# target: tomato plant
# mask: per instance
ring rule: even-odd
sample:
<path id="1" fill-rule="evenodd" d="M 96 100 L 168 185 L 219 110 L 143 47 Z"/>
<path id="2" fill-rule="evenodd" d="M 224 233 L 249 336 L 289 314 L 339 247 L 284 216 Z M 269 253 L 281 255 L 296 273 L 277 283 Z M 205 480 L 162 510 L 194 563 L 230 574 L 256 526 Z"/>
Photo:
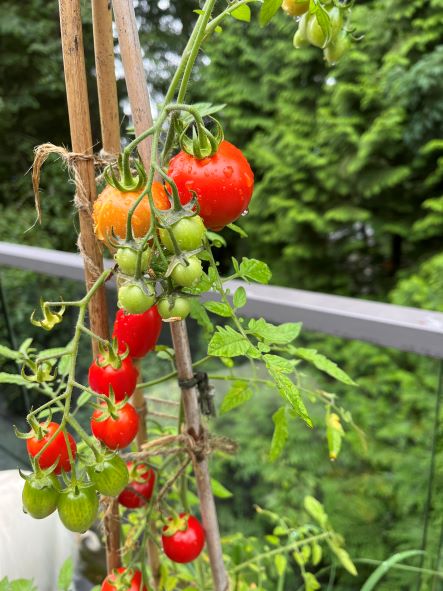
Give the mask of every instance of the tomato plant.
<path id="1" fill-rule="evenodd" d="M 119 567 L 106 577 L 102 584 L 101 591 L 150 591 L 143 584 L 141 571 L 134 569 L 128 569 L 124 567 Z"/>
<path id="2" fill-rule="evenodd" d="M 178 263 L 174 268 L 171 274 L 172 279 L 176 285 L 186 287 L 192 287 L 198 283 L 202 275 L 202 265 L 200 259 L 196 256 L 192 256 L 187 261 L 188 264 Z"/>
<path id="3" fill-rule="evenodd" d="M 177 297 L 173 298 L 164 298 L 158 301 L 158 309 L 160 316 L 164 319 L 170 319 L 174 318 L 183 319 L 189 315 L 190 311 L 190 305 L 188 299 L 183 297 Z"/>
<path id="4" fill-rule="evenodd" d="M 163 527 L 162 542 L 163 549 L 166 555 L 173 561 L 179 563 L 187 563 L 196 559 L 202 551 L 205 543 L 205 534 L 202 526 L 196 517 L 181 512 L 178 518 L 169 518 L 167 524 Z"/>
<path id="5" fill-rule="evenodd" d="M 146 311 L 140 314 L 127 314 L 122 310 L 117 311 L 113 329 L 113 336 L 117 339 L 120 353 L 123 353 L 129 347 L 129 355 L 133 358 L 141 358 L 154 349 L 160 335 L 162 327 L 161 317 L 158 312 L 157 306 L 152 306 Z"/>
<path id="6" fill-rule="evenodd" d="M 90 366 L 88 375 L 90 387 L 97 393 L 110 396 L 111 388 L 117 402 L 131 396 L 135 390 L 138 376 L 138 370 L 134 365 L 131 358 L 128 356 L 124 358 L 118 356 L 112 359 L 100 355 L 94 360 Z"/>
<path id="7" fill-rule="evenodd" d="M 197 249 L 201 246 L 205 235 L 206 229 L 202 219 L 199 215 L 193 215 L 195 216 L 183 218 L 170 227 L 169 231 L 166 229 L 160 229 L 159 234 L 162 242 L 169 252 L 174 252 L 174 244 L 171 236 L 171 232 L 179 248 L 185 251 L 189 251 Z"/>
<path id="8" fill-rule="evenodd" d="M 190 202 L 193 190 L 197 196 L 200 209 L 199 214 L 203 220 L 206 227 L 216 231 L 239 218 L 248 208 L 252 195 L 254 184 L 254 175 L 247 160 L 240 150 L 227 141 L 222 141 L 216 153 L 210 157 L 199 159 L 183 151 L 176 155 L 169 163 L 168 175 L 175 181 L 182 204 Z"/>
<path id="9" fill-rule="evenodd" d="M 119 503 L 125 507 L 130 509 L 142 507 L 144 505 L 151 499 L 153 493 L 156 477 L 154 470 L 145 463 L 138 463 L 128 462 L 129 478 L 128 486 L 121 492 L 118 498 Z"/>
<path id="10" fill-rule="evenodd" d="M 155 294 L 153 288 L 149 285 L 137 283 L 126 283 L 119 288 L 118 293 L 118 304 L 127 314 L 142 314 L 151 308 L 155 301 Z"/>
<path id="11" fill-rule="evenodd" d="M 75 532 L 82 533 L 91 527 L 97 517 L 99 504 L 95 486 L 94 484 L 76 483 L 61 491 L 58 503 L 58 513 L 61 521 L 68 530 Z"/>
<path id="12" fill-rule="evenodd" d="M 126 448 L 134 439 L 137 434 L 139 423 L 138 413 L 130 403 L 114 406 L 113 410 L 108 410 L 107 404 L 103 403 L 100 409 L 96 409 L 93 414 L 90 422 L 91 430 L 95 437 L 110 449 L 114 450 Z"/>
<path id="13" fill-rule="evenodd" d="M 128 247 L 129 248 L 119 248 L 115 255 L 115 260 L 119 267 L 121 272 L 128 275 L 135 275 L 137 267 L 138 252 Z M 149 258 L 149 254 L 148 250 L 144 250 L 140 257 L 141 262 L 140 267 L 142 273 L 146 272 L 148 266 Z"/>
<path id="14" fill-rule="evenodd" d="M 126 464 L 120 456 L 116 455 L 110 455 L 103 458 L 92 465 L 88 466 L 87 471 L 91 480 L 98 492 L 104 495 L 115 497 L 119 495 L 129 482 L 129 473 Z"/>
<path id="15" fill-rule="evenodd" d="M 56 477 L 52 475 L 44 475 L 32 474 L 25 477 L 25 482 L 22 494 L 22 501 L 24 511 L 34 518 L 39 519 L 45 518 L 54 512 L 57 507 L 59 496 L 59 485 Z"/>
<path id="16" fill-rule="evenodd" d="M 307 12 L 309 5 L 309 1 L 289 0 L 283 0 L 282 4 L 282 8 L 289 16 L 295 17 L 300 16 Z"/>
<path id="17" fill-rule="evenodd" d="M 38 432 L 32 432 L 27 440 L 27 448 L 29 455 L 34 459 L 44 447 L 46 447 L 38 459 L 38 463 L 41 469 L 49 468 L 55 464 L 54 473 L 59 474 L 63 471 L 68 473 L 71 469 L 68 447 L 66 443 L 64 432 L 61 430 L 54 436 L 60 425 L 54 422 L 40 424 Z M 77 447 L 74 438 L 67 432 L 67 437 L 73 459 L 75 459 Z"/>

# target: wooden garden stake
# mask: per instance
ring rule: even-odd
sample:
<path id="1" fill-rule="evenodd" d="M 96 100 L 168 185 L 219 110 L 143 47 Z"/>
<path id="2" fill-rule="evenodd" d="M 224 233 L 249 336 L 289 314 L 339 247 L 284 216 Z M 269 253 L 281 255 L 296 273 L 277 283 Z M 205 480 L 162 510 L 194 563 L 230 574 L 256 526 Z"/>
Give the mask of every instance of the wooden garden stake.
<path id="1" fill-rule="evenodd" d="M 102 142 L 103 152 L 117 157 L 120 151 L 120 133 L 118 101 L 116 80 L 115 76 L 114 47 L 112 25 L 112 13 L 110 3 L 106 0 L 92 0 L 93 31 L 95 59 L 99 105 Z M 104 527 L 106 542 L 106 560 L 108 573 L 121 566 L 120 545 L 120 525 L 119 506 L 116 498 L 108 497 L 106 503 L 107 507 L 104 519 Z"/>
<path id="2" fill-rule="evenodd" d="M 149 93 L 147 86 L 133 4 L 132 0 L 113 0 L 114 13 L 129 97 L 136 135 L 139 135 L 153 125 Z M 211 487 L 207 458 L 203 456 L 194 460 L 194 467 L 203 523 L 205 530 L 214 586 L 214 591 L 229 591 L 229 582 L 223 558 L 216 509 Z M 178 378 L 188 380 L 193 378 L 192 362 L 185 321 L 171 322 L 171 331 L 174 345 Z M 187 431 L 196 439 L 201 435 L 202 429 L 196 386 L 189 388 L 181 388 L 184 407 Z M 146 141 L 139 145 L 139 151 L 143 164 L 147 169 L 150 161 L 150 142 Z"/>
<path id="3" fill-rule="evenodd" d="M 92 204 L 96 197 L 96 192 L 89 107 L 87 87 L 80 6 L 80 0 L 59 0 L 62 47 L 72 148 L 74 152 L 91 156 L 91 159 L 78 160 L 77 164 L 83 188 L 81 197 L 77 187 L 77 203 L 79 211 L 80 230 L 79 247 L 85 263 L 85 277 L 87 289 L 91 287 L 103 270 L 102 254 L 94 234 L 91 213 Z M 92 331 L 103 338 L 108 338 L 109 334 L 106 298 L 104 288 L 100 288 L 91 300 L 89 307 L 90 324 Z M 97 342 L 92 343 L 94 357 L 98 352 Z"/>

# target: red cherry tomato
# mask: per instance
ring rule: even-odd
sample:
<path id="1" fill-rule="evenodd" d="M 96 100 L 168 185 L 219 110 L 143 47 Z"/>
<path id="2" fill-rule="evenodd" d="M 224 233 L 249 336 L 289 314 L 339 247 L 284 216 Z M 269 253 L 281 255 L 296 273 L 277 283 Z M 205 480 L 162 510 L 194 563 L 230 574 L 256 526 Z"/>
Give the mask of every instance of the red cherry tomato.
<path id="1" fill-rule="evenodd" d="M 182 513 L 179 519 L 168 518 L 169 523 L 163 527 L 162 543 L 165 554 L 173 561 L 179 563 L 187 563 L 196 559 L 203 549 L 205 542 L 205 533 L 203 527 L 196 517 Z"/>
<path id="2" fill-rule="evenodd" d="M 101 591 L 115 591 L 118 589 L 123 589 L 126 591 L 149 591 L 147 587 L 142 584 L 142 572 L 136 569 L 127 569 L 123 567 L 116 568 L 111 574 L 106 577 L 102 584 Z"/>
<path id="3" fill-rule="evenodd" d="M 136 387 L 138 375 L 138 371 L 129 356 L 122 360 L 120 368 L 115 368 L 110 364 L 101 366 L 97 362 L 103 363 L 103 358 L 99 355 L 97 359 L 93 361 L 89 369 L 89 385 L 97 393 L 109 396 L 111 385 L 117 402 L 121 401 L 126 396 L 130 397 L 133 393 Z"/>
<path id="4" fill-rule="evenodd" d="M 247 210 L 252 195 L 254 183 L 254 176 L 249 164 L 240 150 L 227 141 L 222 141 L 215 156 L 199 160 L 183 151 L 179 152 L 169 163 L 168 175 L 173 179 L 177 186 L 181 202 L 184 204 L 189 202 L 192 196 L 191 191 L 195 191 L 200 207 L 199 213 L 207 227 L 213 230 L 220 230 L 226 225 L 238 219 L 243 212 Z"/>
<path id="5" fill-rule="evenodd" d="M 141 507 L 147 503 L 151 498 L 152 496 L 156 478 L 154 470 L 144 463 L 134 464 L 131 462 L 127 463 L 130 475 L 129 484 L 119 495 L 118 500 L 120 504 L 128 508 L 136 508 Z"/>
<path id="6" fill-rule="evenodd" d="M 60 431 L 41 455 L 38 462 L 41 468 L 48 468 L 58 462 L 54 472 L 56 474 L 60 474 L 62 470 L 68 473 L 71 469 L 68 450 L 63 432 Z M 41 424 L 43 435 L 42 439 L 38 439 L 35 433 L 30 439 L 27 439 L 27 449 L 30 456 L 35 457 L 38 453 L 49 440 L 60 424 L 51 421 L 48 425 Z M 69 433 L 67 435 L 72 454 L 73 459 L 75 459 L 77 449 L 75 440 Z"/>
<path id="7" fill-rule="evenodd" d="M 121 408 L 116 408 L 114 417 L 107 412 L 107 406 L 104 402 L 102 405 L 103 409 L 96 409 L 93 414 L 90 422 L 91 430 L 95 437 L 112 450 L 125 448 L 133 441 L 137 433 L 139 425 L 139 417 L 134 407 L 129 403 L 124 404 Z M 105 414 L 109 417 L 103 420 L 99 420 Z"/>
<path id="8" fill-rule="evenodd" d="M 157 306 L 154 305 L 145 312 L 140 314 L 127 314 L 121 309 L 117 312 L 113 330 L 113 337 L 116 337 L 119 345 L 119 352 L 124 352 L 127 346 L 129 349 L 129 354 L 134 358 L 142 358 L 149 352 L 154 349 L 160 335 L 162 324 L 161 318 L 158 312 Z"/>

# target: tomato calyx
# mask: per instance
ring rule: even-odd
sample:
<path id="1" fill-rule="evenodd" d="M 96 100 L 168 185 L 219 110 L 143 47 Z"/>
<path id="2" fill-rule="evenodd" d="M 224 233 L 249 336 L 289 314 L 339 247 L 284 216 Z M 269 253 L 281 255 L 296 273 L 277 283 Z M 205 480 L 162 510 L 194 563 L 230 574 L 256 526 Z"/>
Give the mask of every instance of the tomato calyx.
<path id="1" fill-rule="evenodd" d="M 30 474 L 25 474 L 20 468 L 18 469 L 20 477 L 27 482 L 31 483 L 34 489 L 39 490 L 46 488 L 53 488 L 59 492 L 60 492 L 60 488 L 59 483 L 56 477 L 53 472 L 57 464 L 55 461 L 55 464 L 49 468 L 43 469 L 36 463 L 35 472 L 31 472 Z"/>
<path id="2" fill-rule="evenodd" d="M 57 312 L 51 310 L 50 306 L 41 297 L 40 301 L 40 305 L 43 318 L 40 321 L 35 318 L 36 311 L 34 310 L 31 315 L 30 320 L 33 325 L 42 328 L 47 331 L 50 331 L 55 325 L 60 323 L 63 319 L 63 315 L 65 311 L 65 307 L 62 301 L 61 301 L 59 309 Z"/>
<path id="3" fill-rule="evenodd" d="M 125 407 L 129 399 L 126 395 L 122 400 L 118 402 L 116 401 L 114 391 L 111 384 L 109 391 L 109 396 L 103 395 L 97 395 L 97 398 L 101 401 L 99 405 L 94 403 L 92 405 L 96 410 L 100 411 L 100 415 L 95 415 L 93 419 L 97 422 L 103 422 L 111 418 L 115 420 L 119 415 L 119 411 Z"/>
<path id="4" fill-rule="evenodd" d="M 217 153 L 220 144 L 224 138 L 223 130 L 221 125 L 215 118 L 208 116 L 208 118 L 214 126 L 214 134 L 205 126 L 201 117 L 196 117 L 193 123 L 185 127 L 180 136 L 179 141 L 180 146 L 183 151 L 199 160 L 209 157 L 211 157 Z M 192 138 L 187 136 L 188 130 L 192 125 Z"/>
<path id="5" fill-rule="evenodd" d="M 118 343 L 116 338 L 112 338 L 112 340 L 107 344 L 99 343 L 99 351 L 100 353 L 97 357 L 95 361 L 98 367 L 102 368 L 110 365 L 114 369 L 118 369 L 122 366 L 122 362 L 129 354 L 129 350 L 126 346 L 125 352 L 119 353 L 119 348 Z"/>
<path id="6" fill-rule="evenodd" d="M 180 515 L 172 516 L 168 517 L 162 530 L 162 535 L 165 537 L 170 537 L 174 536 L 178 532 L 183 532 L 187 531 L 190 515 L 186 513 L 181 513 Z"/>
<path id="7" fill-rule="evenodd" d="M 146 480 L 146 473 L 152 469 L 146 462 L 128 462 L 128 468 L 129 472 L 130 482 L 144 483 Z"/>
<path id="8" fill-rule="evenodd" d="M 118 178 L 115 171 L 113 165 L 109 165 L 105 170 L 103 174 L 105 180 L 107 184 L 122 192 L 131 192 L 139 190 L 146 184 L 147 176 L 145 171 L 140 161 L 136 158 L 133 162 L 133 165 L 136 170 L 136 174 L 132 173 L 129 160 L 128 158 L 123 158 L 120 153 L 116 167 L 118 172 Z"/>

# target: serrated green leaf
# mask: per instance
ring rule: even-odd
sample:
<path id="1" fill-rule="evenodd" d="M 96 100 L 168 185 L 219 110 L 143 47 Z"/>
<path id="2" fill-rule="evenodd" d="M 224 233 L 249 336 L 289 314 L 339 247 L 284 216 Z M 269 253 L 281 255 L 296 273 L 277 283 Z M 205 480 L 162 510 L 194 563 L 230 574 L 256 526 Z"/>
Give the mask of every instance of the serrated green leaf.
<path id="1" fill-rule="evenodd" d="M 224 317 L 231 317 L 232 315 L 231 308 L 226 304 L 222 302 L 209 301 L 204 303 L 204 307 L 209 311 L 219 316 Z"/>
<path id="2" fill-rule="evenodd" d="M 259 22 L 261 26 L 265 26 L 273 17 L 276 14 L 282 3 L 282 0 L 264 0 L 259 15 Z"/>
<path id="3" fill-rule="evenodd" d="M 270 461 L 275 461 L 281 454 L 286 444 L 289 435 L 287 415 L 286 414 L 286 407 L 281 407 L 273 414 L 272 418 L 274 425 L 274 430 L 269 455 Z"/>
<path id="4" fill-rule="evenodd" d="M 24 378 L 20 375 L 16 374 L 11 374 L 4 372 L 0 372 L 0 383 L 16 384 L 17 385 L 24 386 L 28 388 L 32 388 L 33 384 Z"/>
<path id="5" fill-rule="evenodd" d="M 283 345 L 288 344 L 297 338 L 300 333 L 302 327 L 301 323 L 284 323 L 280 325 L 276 325 L 269 323 L 262 318 L 257 319 L 251 319 L 248 324 L 248 330 L 256 337 L 269 343 Z"/>
<path id="6" fill-rule="evenodd" d="M 70 354 L 65 356 L 61 357 L 58 363 L 57 368 L 59 375 L 64 376 L 68 374 L 69 372 L 70 367 L 71 363 L 71 358 Z"/>
<path id="7" fill-rule="evenodd" d="M 285 556 L 281 554 L 279 554 L 275 556 L 274 561 L 275 567 L 280 578 L 284 573 L 286 569 L 287 565 L 287 560 Z"/>
<path id="8" fill-rule="evenodd" d="M 309 427 L 313 427 L 312 421 L 309 416 L 303 401 L 299 390 L 296 386 L 287 376 L 283 374 L 279 368 L 270 366 L 267 366 L 268 372 L 275 382 L 280 395 L 289 403 L 298 416 L 302 418 Z"/>
<path id="9" fill-rule="evenodd" d="M 337 557 L 339 561 L 345 569 L 347 571 L 353 576 L 357 576 L 358 572 L 348 553 L 345 549 L 341 547 L 331 540 L 327 540 L 329 546 L 334 553 Z"/>
<path id="10" fill-rule="evenodd" d="M 3 358 L 14 360 L 18 360 L 22 358 L 22 354 L 19 352 L 9 348 L 3 345 L 0 345 L 0 357 L 5 357 Z"/>
<path id="11" fill-rule="evenodd" d="M 233 409 L 243 404 L 252 398 L 253 394 L 247 382 L 238 381 L 233 384 L 230 389 L 226 394 L 221 404 L 220 409 L 220 413 L 224 414 Z"/>
<path id="12" fill-rule="evenodd" d="M 304 500 L 304 507 L 307 512 L 311 517 L 317 521 L 322 528 L 326 528 L 328 521 L 328 516 L 324 510 L 323 506 L 318 500 L 311 496 L 306 496 Z"/>
<path id="13" fill-rule="evenodd" d="M 237 20 L 245 22 L 250 22 L 251 18 L 251 10 L 249 6 L 247 5 L 241 5 L 233 11 L 231 12 L 231 16 Z"/>
<path id="14" fill-rule="evenodd" d="M 74 566 L 73 568 L 73 561 L 70 556 L 63 564 L 60 570 L 58 578 L 58 587 L 59 591 L 69 591 L 72 583 Z"/>
<path id="15" fill-rule="evenodd" d="M 83 391 L 80 395 L 77 400 L 77 406 L 80 407 L 84 406 L 90 399 L 91 398 L 91 394 L 89 392 L 85 391 Z"/>
<path id="16" fill-rule="evenodd" d="M 195 298 L 191 298 L 189 299 L 191 309 L 190 314 L 193 319 L 208 333 L 212 333 L 214 330 L 214 326 L 202 304 Z"/>
<path id="17" fill-rule="evenodd" d="M 345 384 L 354 386 L 357 385 L 351 378 L 332 361 L 327 358 L 323 355 L 318 353 L 315 349 L 299 348 L 291 348 L 291 352 L 302 359 L 313 364 L 318 369 L 329 375 L 339 381 Z"/>
<path id="18" fill-rule="evenodd" d="M 271 278 L 272 274 L 267 264 L 263 262 L 256 259 L 251 259 L 243 257 L 238 271 L 239 275 L 245 279 L 254 281 L 260 283 L 267 284 Z"/>
<path id="19" fill-rule="evenodd" d="M 248 235 L 243 228 L 242 228 L 236 224 L 232 223 L 231 223 L 227 225 L 227 227 L 238 234 L 243 238 L 247 238 L 249 236 Z"/>
<path id="20" fill-rule="evenodd" d="M 241 308 L 245 306 L 247 302 L 247 297 L 246 292 L 243 286 L 239 286 L 241 287 L 238 287 L 234 294 L 233 299 L 233 304 L 235 308 Z"/>
<path id="21" fill-rule="evenodd" d="M 222 484 L 217 480 L 212 478 L 211 479 L 211 486 L 213 494 L 217 497 L 223 499 L 231 498 L 233 496 L 231 492 Z"/>
<path id="22" fill-rule="evenodd" d="M 208 355 L 219 357 L 234 357 L 248 354 L 251 348 L 249 340 L 229 326 L 223 327 L 218 326 L 216 332 L 212 337 L 208 347 Z"/>
<path id="23" fill-rule="evenodd" d="M 268 368 L 273 368 L 278 371 L 285 373 L 291 373 L 294 368 L 292 362 L 280 356 L 272 354 L 265 354 L 264 359 L 265 363 Z"/>

